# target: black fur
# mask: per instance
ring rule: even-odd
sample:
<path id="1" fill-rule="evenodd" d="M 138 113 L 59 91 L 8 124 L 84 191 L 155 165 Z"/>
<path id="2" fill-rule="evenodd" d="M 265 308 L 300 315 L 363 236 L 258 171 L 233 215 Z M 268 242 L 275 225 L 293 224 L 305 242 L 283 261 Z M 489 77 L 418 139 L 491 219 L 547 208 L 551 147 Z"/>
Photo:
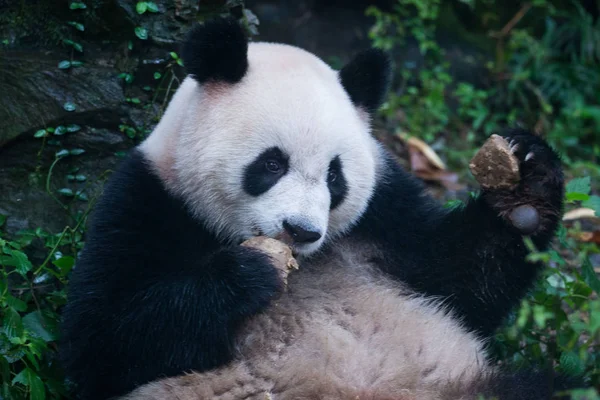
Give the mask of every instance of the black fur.
<path id="1" fill-rule="evenodd" d="M 209 21 L 202 25 L 195 26 L 188 34 L 182 49 L 182 57 L 188 73 L 193 76 L 196 81 L 202 84 L 210 81 L 232 83 L 237 83 L 245 76 L 248 66 L 247 52 L 248 48 L 248 38 L 239 23 L 231 18 L 223 18 Z"/>
<path id="2" fill-rule="evenodd" d="M 243 184 L 244 189 L 250 196 L 258 196 L 266 192 L 272 187 L 287 173 L 289 166 L 289 157 L 277 147 L 273 147 L 266 150 L 262 153 L 249 165 L 245 169 Z M 277 171 L 268 169 L 274 162 L 279 168 Z"/>
<path id="3" fill-rule="evenodd" d="M 63 340 L 60 348 L 62 361 L 70 379 L 77 385 L 81 399 L 102 399 L 125 393 L 142 384 L 163 376 L 177 375 L 193 369 L 201 371 L 227 363 L 232 355 L 231 341 L 238 327 L 249 317 L 262 310 L 282 288 L 281 280 L 265 254 L 246 248 L 220 243 L 190 216 L 181 202 L 167 193 L 159 180 L 149 169 L 140 153 L 135 150 L 113 175 L 97 208 L 87 236 L 86 246 L 71 276 L 67 306 L 64 310 Z"/>
<path id="4" fill-rule="evenodd" d="M 444 208 L 433 199 L 425 195 L 423 185 L 390 160 L 387 164 L 387 175 L 378 185 L 371 203 L 354 232 L 364 240 L 376 242 L 386 255 L 383 260 L 377 260 L 387 272 L 422 293 L 440 298 L 454 309 L 467 327 L 485 337 L 491 335 L 531 286 L 540 267 L 537 263 L 526 262 L 527 251 L 522 235 L 503 217 L 517 205 L 531 204 L 540 212 L 541 225 L 531 237 L 538 248 L 545 249 L 556 231 L 562 210 L 563 186 L 563 174 L 558 156 L 542 139 L 522 130 L 507 132 L 506 137 L 519 143 L 520 149 L 516 154 L 521 161 L 521 182 L 514 191 L 484 192 L 463 207 L 450 210 Z M 531 150 L 534 154 L 533 159 L 524 163 L 524 159 Z"/>
<path id="5" fill-rule="evenodd" d="M 340 205 L 346 197 L 348 190 L 347 183 L 343 171 L 343 167 L 339 156 L 336 156 L 330 164 L 328 174 L 328 186 L 331 198 L 330 203 L 330 209 L 334 209 Z"/>
<path id="6" fill-rule="evenodd" d="M 505 369 L 485 379 L 480 380 L 473 388 L 473 393 L 479 395 L 481 399 L 515 400 L 567 400 L 571 397 L 563 392 L 581 387 L 583 383 L 574 379 L 571 379 L 556 375 L 550 368 L 542 370 L 525 370 L 509 371 Z M 453 399 L 458 397 L 447 397 Z"/>
<path id="7" fill-rule="evenodd" d="M 345 89 L 353 103 L 358 107 L 364 108 L 367 112 L 375 112 L 381 105 L 389 88 L 392 76 L 391 61 L 388 55 L 382 51 L 377 49 L 370 49 L 360 53 L 344 67 L 339 73 L 341 83 Z"/>

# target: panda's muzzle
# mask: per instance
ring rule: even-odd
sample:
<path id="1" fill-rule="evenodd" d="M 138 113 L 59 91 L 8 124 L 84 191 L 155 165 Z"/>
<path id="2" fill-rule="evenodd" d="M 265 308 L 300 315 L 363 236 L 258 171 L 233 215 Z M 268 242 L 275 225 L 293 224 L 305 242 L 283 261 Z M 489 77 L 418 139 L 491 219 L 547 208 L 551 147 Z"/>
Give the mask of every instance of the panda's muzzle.
<path id="1" fill-rule="evenodd" d="M 321 232 L 313 227 L 302 224 L 299 224 L 285 220 L 283 223 L 283 227 L 285 231 L 289 236 L 295 244 L 310 244 L 318 241 L 322 236 Z"/>

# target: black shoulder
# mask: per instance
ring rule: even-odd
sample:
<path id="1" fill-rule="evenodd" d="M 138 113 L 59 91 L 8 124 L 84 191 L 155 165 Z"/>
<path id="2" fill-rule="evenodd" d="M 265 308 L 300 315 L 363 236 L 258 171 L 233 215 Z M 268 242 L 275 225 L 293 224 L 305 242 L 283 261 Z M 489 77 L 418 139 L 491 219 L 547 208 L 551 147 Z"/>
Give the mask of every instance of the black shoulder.
<path id="1" fill-rule="evenodd" d="M 363 235 L 370 240 L 375 238 L 384 246 L 390 245 L 394 247 L 400 243 L 406 243 L 409 238 L 414 237 L 411 232 L 421 230 L 417 228 L 427 223 L 428 217 L 433 219 L 440 214 L 441 207 L 435 199 L 427 195 L 425 184 L 406 171 L 392 157 L 386 150 L 383 154 L 384 159 L 378 175 L 373 195 L 366 210 L 359 220 L 353 231 L 356 234 Z"/>
<path id="2" fill-rule="evenodd" d="M 135 149 L 126 157 L 105 186 L 103 194 L 94 211 L 86 238 L 86 246 L 82 254 L 82 265 L 86 268 L 86 264 L 99 265 L 98 257 L 105 259 L 102 268 L 110 270 L 114 264 L 108 261 L 119 261 L 118 265 L 125 265 L 124 261 L 139 260 L 130 265 L 138 265 L 145 260 L 149 261 L 148 267 L 163 268 L 168 261 L 170 252 L 186 252 L 197 254 L 199 248 L 209 252 L 221 245 L 216 237 L 207 230 L 202 222 L 192 217 L 183 200 L 168 191 L 140 150 Z M 121 269 L 118 273 L 122 275 L 128 272 Z"/>

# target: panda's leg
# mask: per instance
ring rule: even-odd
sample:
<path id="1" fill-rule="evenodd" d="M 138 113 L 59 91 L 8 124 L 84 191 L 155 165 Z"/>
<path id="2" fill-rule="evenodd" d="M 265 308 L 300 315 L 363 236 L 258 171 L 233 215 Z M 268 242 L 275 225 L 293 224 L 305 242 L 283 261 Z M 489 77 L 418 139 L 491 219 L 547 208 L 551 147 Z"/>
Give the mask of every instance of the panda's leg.
<path id="1" fill-rule="evenodd" d="M 382 225 L 381 231 L 397 230 L 393 235 L 382 231 L 381 240 L 385 247 L 395 247 L 384 266 L 390 272 L 419 292 L 440 297 L 455 310 L 469 328 L 483 335 L 491 334 L 513 307 L 517 305 L 534 281 L 540 265 L 526 261 L 528 250 L 523 240 L 523 233 L 514 227 L 507 216 L 519 205 L 532 205 L 539 214 L 539 226 L 530 236 L 539 249 L 547 248 L 558 226 L 563 204 L 563 174 L 558 156 L 542 139 L 525 131 L 517 130 L 504 135 L 512 144 L 520 163 L 521 181 L 515 190 L 482 191 L 481 195 L 464 206 L 449 211 L 439 206 L 421 192 L 412 198 L 399 196 L 407 191 L 407 179 L 398 175 L 386 196 L 391 197 L 386 206 L 396 208 L 397 217 L 389 217 L 389 210 L 380 212 L 383 217 L 370 225 Z"/>

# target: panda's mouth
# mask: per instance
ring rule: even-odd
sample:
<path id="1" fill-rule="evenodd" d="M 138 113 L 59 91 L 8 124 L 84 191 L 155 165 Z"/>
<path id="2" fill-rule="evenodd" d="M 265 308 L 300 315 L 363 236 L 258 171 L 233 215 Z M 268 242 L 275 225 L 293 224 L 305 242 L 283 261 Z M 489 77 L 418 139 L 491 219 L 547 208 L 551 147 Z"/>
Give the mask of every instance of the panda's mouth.
<path id="1" fill-rule="evenodd" d="M 273 236 L 265 234 L 259 227 L 252 229 L 252 236 L 262 236 L 271 237 L 271 238 L 282 242 L 286 244 L 292 251 L 293 256 L 297 256 L 299 253 L 298 244 L 296 244 L 291 236 L 284 229 L 280 232 Z"/>

